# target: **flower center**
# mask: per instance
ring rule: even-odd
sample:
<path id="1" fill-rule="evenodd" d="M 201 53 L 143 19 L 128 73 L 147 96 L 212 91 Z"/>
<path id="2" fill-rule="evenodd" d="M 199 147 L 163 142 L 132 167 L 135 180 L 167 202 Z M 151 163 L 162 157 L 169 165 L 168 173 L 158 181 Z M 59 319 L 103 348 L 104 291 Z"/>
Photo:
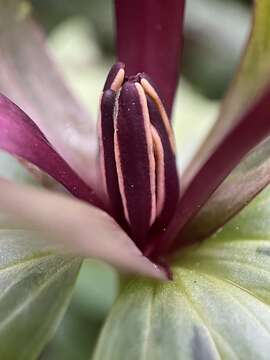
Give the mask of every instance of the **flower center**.
<path id="1" fill-rule="evenodd" d="M 165 229 L 175 210 L 179 194 L 179 183 L 176 166 L 174 137 L 170 122 L 156 89 L 148 75 L 141 73 L 131 77 L 125 77 L 124 63 L 116 63 L 108 74 L 101 99 L 99 124 L 100 162 L 103 185 L 109 200 L 112 213 L 115 218 L 130 234 L 140 247 L 144 245 L 150 231 L 154 233 Z"/>

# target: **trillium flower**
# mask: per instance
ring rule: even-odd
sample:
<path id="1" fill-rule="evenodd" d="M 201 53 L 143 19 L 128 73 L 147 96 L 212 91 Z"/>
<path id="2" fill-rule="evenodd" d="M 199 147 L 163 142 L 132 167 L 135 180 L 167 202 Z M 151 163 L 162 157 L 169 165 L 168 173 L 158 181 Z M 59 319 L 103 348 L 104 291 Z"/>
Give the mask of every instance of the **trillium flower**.
<path id="1" fill-rule="evenodd" d="M 154 254 L 155 243 L 161 233 L 165 232 L 174 214 L 179 196 L 179 181 L 176 165 L 174 136 L 168 115 L 171 111 L 174 93 L 177 85 L 179 56 L 181 45 L 181 29 L 183 18 L 183 3 L 180 12 L 170 30 L 179 32 L 174 40 L 166 45 L 169 51 L 175 48 L 170 67 L 165 79 L 155 66 L 151 67 L 148 46 L 145 50 L 146 62 L 144 67 L 156 78 L 157 86 L 148 75 L 137 71 L 142 65 L 136 59 L 133 63 L 127 59 L 129 75 L 125 69 L 125 64 L 119 62 L 113 66 L 105 82 L 101 98 L 98 131 L 90 133 L 90 121 L 85 114 L 80 118 L 82 111 L 77 104 L 66 113 L 60 115 L 63 119 L 56 126 L 51 123 L 51 114 L 49 109 L 48 118 L 34 109 L 32 119 L 8 98 L 2 94 L 0 100 L 0 120 L 2 129 L 0 137 L 0 148 L 35 166 L 53 178 L 81 202 L 65 197 L 22 188 L 17 185 L 2 180 L 1 202 L 3 210 L 15 217 L 17 222 L 33 229 L 49 232 L 51 237 L 58 240 L 64 239 L 69 249 L 81 255 L 101 258 L 122 269 L 163 279 L 167 278 L 169 269 L 167 263 L 164 269 L 156 264 L 164 264 L 162 256 Z M 119 22 L 119 57 L 133 56 L 131 49 L 120 49 L 126 47 L 127 39 L 121 38 L 126 25 Z M 117 3 L 117 11 L 125 11 L 118 17 L 124 21 L 131 15 L 124 13 L 130 8 Z M 160 23 L 157 28 L 159 38 L 160 29 L 165 42 L 170 38 Z M 159 21 L 161 8 L 154 11 L 153 24 Z M 166 60 L 163 53 L 156 64 L 162 67 Z M 12 86 L 4 91 L 14 98 Z M 159 86 L 164 93 L 164 105 L 159 95 Z M 170 12 L 178 9 L 179 5 L 176 1 Z M 57 76 L 48 87 L 53 86 L 58 80 Z M 33 199 L 31 206 L 27 204 L 29 197 Z M 47 106 L 45 98 L 42 102 L 41 113 L 43 106 Z M 92 230 L 95 234 L 95 239 L 90 239 Z M 157 44 L 157 40 L 149 39 L 150 43 Z M 38 42 L 40 34 L 34 31 Z M 134 11 L 140 12 L 136 5 Z M 140 34 L 141 40 L 145 34 Z"/>
<path id="2" fill-rule="evenodd" d="M 139 281 L 140 290 L 136 290 L 137 284 L 128 286 L 106 325 L 96 353 L 96 359 L 112 359 L 103 343 L 111 337 L 111 349 L 116 344 L 117 359 L 127 358 L 129 341 L 123 341 L 125 329 L 121 330 L 120 323 L 125 317 L 132 334 L 137 330 L 136 324 L 146 327 L 147 310 L 151 305 L 152 288 L 156 287 L 159 296 L 152 306 L 162 313 L 154 328 L 152 338 L 140 334 L 137 347 L 132 350 L 136 359 L 140 351 L 146 351 L 144 356 L 150 359 L 168 358 L 169 350 L 177 353 L 169 358 L 221 358 L 218 349 L 224 354 L 259 354 L 248 335 L 240 351 L 231 338 L 233 350 L 223 340 L 226 318 L 214 318 L 218 307 L 222 311 L 222 304 L 230 309 L 226 298 L 214 302 L 219 282 L 214 275 L 218 271 L 228 294 L 239 302 L 242 295 L 239 289 L 252 292 L 266 303 L 269 296 L 257 291 L 262 280 L 258 278 L 255 290 L 243 273 L 237 277 L 241 244 L 230 245 L 229 222 L 270 182 L 269 159 L 269 140 L 270 130 L 269 113 L 270 93 L 269 82 L 270 38 L 267 34 L 267 21 L 264 12 L 270 13 L 266 0 L 255 2 L 253 30 L 235 80 L 222 105 L 217 122 L 185 172 L 181 174 L 177 168 L 176 156 L 177 152 L 171 123 L 173 102 L 179 77 L 184 9 L 185 0 L 159 1 L 149 0 L 132 2 L 116 0 L 116 17 L 118 61 L 110 70 L 101 94 L 98 130 L 94 132 L 87 114 L 68 92 L 48 57 L 42 42 L 42 36 L 30 18 L 16 25 L 12 31 L 5 30 L 2 41 L 0 82 L 3 94 L 0 98 L 0 145 L 1 149 L 37 167 L 63 186 L 72 196 L 16 184 L 0 179 L 0 208 L 13 218 L 12 225 L 44 233 L 51 239 L 60 241 L 77 254 L 99 258 L 127 271 L 160 279 L 173 278 L 173 285 Z M 268 244 L 250 242 L 243 250 L 243 255 L 250 267 L 266 258 L 269 248 Z M 184 331 L 186 325 L 187 336 L 182 346 L 169 347 L 180 339 L 170 335 Z M 156 348 L 157 338 L 165 323 L 166 345 Z M 221 254 L 226 251 L 234 260 L 235 271 L 229 269 Z M 197 307 L 204 311 L 211 324 L 203 324 L 204 316 L 188 316 L 189 312 L 198 312 Z M 2 12 L 10 19 L 13 9 L 9 3 Z M 264 354 L 269 347 L 269 338 L 261 340 Z M 252 326 L 239 316 L 239 326 Z M 20 66 L 29 62 L 34 68 L 26 66 L 21 73 Z M 209 292 L 206 302 L 201 298 L 205 290 Z M 242 228 L 238 236 L 247 236 Z M 250 310 L 253 303 L 243 304 Z M 254 326 L 259 335 L 262 327 Z M 199 348 L 203 355 L 195 355 Z M 194 244 L 203 244 L 198 247 L 189 247 Z M 181 308 L 187 311 L 180 316 Z M 25 46 L 20 46 L 20 36 Z M 168 316 L 170 308 L 174 317 Z M 211 307 L 215 314 L 209 315 Z M 238 338 L 237 328 L 233 334 Z M 214 251 L 219 246 L 220 252 Z"/>
<path id="3" fill-rule="evenodd" d="M 191 164 L 179 189 L 179 179 L 182 175 L 177 173 L 175 154 L 175 141 L 169 117 L 177 84 L 180 55 L 182 46 L 181 29 L 183 23 L 184 1 L 177 0 L 168 5 L 145 3 L 142 10 L 140 4 L 133 5 L 116 2 L 119 60 L 124 60 L 112 67 L 104 86 L 100 106 L 100 150 L 99 154 L 90 153 L 89 144 L 84 151 L 90 160 L 79 163 L 77 149 L 72 155 L 67 142 L 77 142 L 77 148 L 86 142 L 86 134 L 79 135 L 75 124 L 69 119 L 61 119 L 63 129 L 31 119 L 5 96 L 1 94 L 1 126 L 0 145 L 2 149 L 38 167 L 64 186 L 73 196 L 89 204 L 71 203 L 69 208 L 79 206 L 100 216 L 103 221 L 102 228 L 104 232 L 106 221 L 119 232 L 119 238 L 126 237 L 126 242 L 133 243 L 151 259 L 162 260 L 188 242 L 197 240 L 210 235 L 222 225 L 267 184 L 269 177 L 251 186 L 244 174 L 238 181 L 248 189 L 243 196 L 232 194 L 236 184 L 222 183 L 246 154 L 269 135 L 270 124 L 265 114 L 269 99 L 267 91 L 239 114 L 232 114 L 228 120 L 220 118 L 196 158 Z M 51 209 L 58 205 L 64 208 L 66 199 L 60 197 L 58 201 L 52 194 L 33 193 L 33 205 L 28 208 L 29 214 L 21 206 L 20 213 L 17 204 L 17 197 L 24 192 L 24 206 L 33 190 L 17 187 L 2 180 L 2 205 L 6 199 L 8 211 L 38 226 L 52 226 L 51 221 L 59 221 L 52 212 L 44 224 L 40 223 L 37 213 L 46 211 L 45 203 Z M 201 218 L 217 203 L 220 192 L 224 195 L 224 185 L 231 198 L 229 209 L 221 204 L 215 215 L 200 227 Z M 39 202 L 39 210 L 33 206 L 40 195 L 48 200 Z M 145 23 L 139 23 L 140 12 L 145 13 Z M 99 158 L 100 172 L 96 165 L 91 156 Z M 95 214 L 89 214 L 89 228 Z M 114 252 L 122 251 L 114 243 Z M 107 210 L 110 217 L 97 209 Z M 110 244 L 118 241 L 116 234 Z M 10 186 L 8 201 L 5 197 Z M 99 181 L 94 180 L 99 173 Z M 132 20 L 134 27 L 128 24 Z M 63 211 L 63 222 L 66 215 Z M 19 193 L 14 197 L 16 189 Z"/>

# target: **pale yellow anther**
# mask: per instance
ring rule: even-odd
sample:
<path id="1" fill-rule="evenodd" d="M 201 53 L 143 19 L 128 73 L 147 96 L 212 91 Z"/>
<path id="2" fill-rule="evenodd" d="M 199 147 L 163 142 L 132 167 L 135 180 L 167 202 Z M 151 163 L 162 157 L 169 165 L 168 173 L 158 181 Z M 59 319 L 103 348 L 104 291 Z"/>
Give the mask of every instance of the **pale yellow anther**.
<path id="1" fill-rule="evenodd" d="M 157 186 L 156 193 L 156 216 L 158 217 L 161 213 L 164 205 L 165 199 L 165 170 L 164 155 L 164 151 L 161 139 L 157 131 L 153 125 L 152 124 L 151 129 L 153 140 L 154 148 L 154 152 L 156 164 L 156 188 Z"/>
<path id="2" fill-rule="evenodd" d="M 118 72 L 114 79 L 114 80 L 111 85 L 110 88 L 110 89 L 114 91 L 118 91 L 121 87 L 123 83 L 125 75 L 125 73 L 124 69 L 121 68 Z"/>
<path id="3" fill-rule="evenodd" d="M 141 80 L 141 84 L 146 94 L 150 96 L 155 103 L 160 113 L 162 119 L 169 138 L 170 144 L 173 152 L 176 153 L 176 147 L 174 135 L 171 126 L 170 121 L 168 117 L 165 109 L 159 96 L 153 86 L 144 78 L 142 79 Z"/>
<path id="4" fill-rule="evenodd" d="M 153 224 L 156 218 L 156 179 L 155 175 L 156 171 L 155 167 L 154 148 L 152 133 L 151 129 L 151 125 L 148 107 L 147 103 L 147 99 L 143 87 L 136 81 L 135 85 L 138 91 L 139 97 L 144 119 L 145 128 L 145 132 L 147 141 L 148 148 L 149 164 L 150 181 L 152 204 L 152 210 L 150 224 L 151 225 Z"/>

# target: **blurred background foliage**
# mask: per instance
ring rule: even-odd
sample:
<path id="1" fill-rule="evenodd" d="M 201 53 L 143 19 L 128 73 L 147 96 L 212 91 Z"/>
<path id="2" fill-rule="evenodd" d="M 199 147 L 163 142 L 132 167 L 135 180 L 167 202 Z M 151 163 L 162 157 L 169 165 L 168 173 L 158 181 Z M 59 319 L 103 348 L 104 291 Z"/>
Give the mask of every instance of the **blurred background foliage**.
<path id="1" fill-rule="evenodd" d="M 238 64 L 245 41 L 248 35 L 251 20 L 250 11 L 252 0 L 187 0 L 184 55 L 182 62 L 183 76 L 176 100 L 174 111 L 174 123 L 179 152 L 181 156 L 180 166 L 185 167 L 196 148 L 195 144 L 201 141 L 216 117 L 219 101 L 224 94 Z M 79 0 L 75 1 L 59 0 L 32 0 L 33 12 L 38 21 L 42 24 L 48 36 L 48 43 L 57 61 L 69 84 L 91 112 L 94 120 L 96 117 L 100 93 L 107 71 L 115 59 L 113 4 L 112 0 Z M 82 268 L 71 304 L 55 336 L 41 356 L 41 360 L 74 360 L 87 360 L 93 351 L 96 339 L 103 322 L 117 294 L 118 282 L 116 273 L 106 265 L 93 261 L 86 261 Z"/>

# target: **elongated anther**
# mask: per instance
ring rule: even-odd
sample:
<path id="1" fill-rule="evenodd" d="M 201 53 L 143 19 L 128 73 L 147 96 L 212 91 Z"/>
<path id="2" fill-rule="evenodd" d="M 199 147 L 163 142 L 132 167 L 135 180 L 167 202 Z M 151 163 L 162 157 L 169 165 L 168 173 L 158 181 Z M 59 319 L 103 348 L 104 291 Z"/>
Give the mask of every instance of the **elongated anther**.
<path id="1" fill-rule="evenodd" d="M 179 188 L 179 181 L 175 154 L 171 146 L 171 142 L 163 119 L 158 107 L 153 99 L 149 96 L 147 96 L 147 100 L 150 119 L 152 126 L 152 130 L 155 147 L 156 174 L 157 192 L 157 222 L 159 227 L 165 228 L 168 224 L 176 208 L 176 206 L 179 196 L 180 189 Z"/>
<path id="2" fill-rule="evenodd" d="M 111 69 L 108 75 L 104 86 L 103 91 L 109 90 L 118 91 L 121 87 L 123 83 L 125 75 L 125 66 L 123 63 L 119 62 L 115 64 L 114 64 Z"/>
<path id="3" fill-rule="evenodd" d="M 112 213 L 118 221 L 121 220 L 121 216 L 123 211 L 122 201 L 120 196 L 116 166 L 114 150 L 114 111 L 117 95 L 116 91 L 110 90 L 106 90 L 102 95 L 100 103 L 100 114 L 98 128 L 99 126 L 99 132 L 100 164 L 103 186 L 108 198 L 110 201 L 110 206 Z"/>
<path id="4" fill-rule="evenodd" d="M 175 153 L 176 149 L 175 140 L 173 132 L 171 126 L 170 121 L 168 117 L 164 106 L 153 83 L 152 83 L 150 78 L 145 74 L 141 74 L 141 80 L 140 82 L 146 94 L 150 96 L 155 103 L 160 113 L 162 121 L 163 121 L 168 136 L 170 140 L 171 147 L 174 153 Z"/>
<path id="5" fill-rule="evenodd" d="M 156 209 L 156 216 L 159 217 L 161 213 L 164 206 L 165 198 L 165 169 L 164 150 L 161 139 L 158 132 L 154 126 L 152 124 L 151 129 L 153 139 L 154 149 L 154 154 L 156 162 Z"/>

